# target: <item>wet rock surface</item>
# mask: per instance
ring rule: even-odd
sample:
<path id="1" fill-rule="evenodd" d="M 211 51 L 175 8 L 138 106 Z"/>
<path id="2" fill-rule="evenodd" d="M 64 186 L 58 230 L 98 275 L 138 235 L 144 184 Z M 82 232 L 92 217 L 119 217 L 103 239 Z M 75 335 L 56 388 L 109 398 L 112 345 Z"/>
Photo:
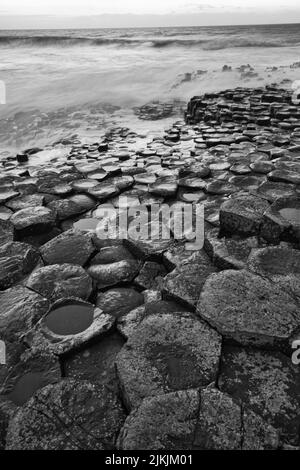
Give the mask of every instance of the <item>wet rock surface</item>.
<path id="1" fill-rule="evenodd" d="M 291 363 L 290 358 L 280 353 L 228 347 L 223 352 L 220 371 L 219 384 L 220 389 L 229 394 L 249 408 L 278 430 L 284 442 L 296 445 L 299 443 L 299 393 L 299 368 Z"/>
<path id="2" fill-rule="evenodd" d="M 0 293 L 0 330 L 1 338 L 12 342 L 17 341 L 47 313 L 49 306 L 48 300 L 36 293 L 26 288 L 20 286 L 8 289 Z"/>
<path id="3" fill-rule="evenodd" d="M 89 298 L 92 292 L 92 280 L 83 268 L 79 266 L 68 264 L 59 264 L 44 267 L 37 270 L 29 277 L 26 283 L 27 287 L 37 292 L 53 302 L 65 297 L 76 297 L 84 299 L 84 300 Z"/>
<path id="4" fill-rule="evenodd" d="M 217 450 L 221 449 L 228 450 L 276 450 L 279 445 L 279 435 L 276 429 L 268 424 L 264 420 L 249 409 L 244 409 L 228 395 L 212 387 L 201 390 L 187 390 L 170 393 L 145 399 L 139 408 L 133 411 L 126 420 L 118 439 L 118 448 L 122 450 L 161 450 L 165 449 L 172 450 Z"/>
<path id="5" fill-rule="evenodd" d="M 99 139 L 93 143 L 82 143 L 75 135 L 42 149 L 30 149 L 14 155 L 2 154 L 0 165 L 0 337 L 7 345 L 7 365 L 0 369 L 0 448 L 17 449 L 163 449 L 167 450 L 210 449 L 270 449 L 299 447 L 299 370 L 292 360 L 293 341 L 299 341 L 300 321 L 299 305 L 300 189 L 300 106 L 293 103 L 291 91 L 271 85 L 266 87 L 229 89 L 192 98 L 186 108 L 185 119 L 176 121 L 158 135 L 137 133 L 125 127 L 99 128 Z M 162 119 L 182 107 L 180 102 L 154 102 L 136 109 L 136 115 L 145 120 Z M 178 234 L 182 206 L 190 209 L 191 219 Z M 249 64 L 237 69 L 244 81 L 256 73 Z M 198 246 L 186 243 L 195 241 L 195 229 L 203 228 Z M 179 76 L 179 80 L 189 81 L 205 71 Z M 203 206 L 204 218 L 195 210 Z M 229 74 L 232 67 L 226 66 L 223 71 Z"/>
<path id="6" fill-rule="evenodd" d="M 47 386 L 36 394 L 30 402 L 16 413 L 9 426 L 6 449 L 11 450 L 97 450 L 109 450 L 113 448 L 120 428 L 124 420 L 124 413 L 115 396 L 93 384 L 83 381 L 64 380 L 60 384 Z"/>
<path id="7" fill-rule="evenodd" d="M 216 270 L 211 261 L 205 252 L 200 252 L 191 256 L 180 264 L 176 269 L 166 276 L 163 285 L 163 290 L 167 295 L 185 303 L 189 306 L 194 307 L 196 304 L 203 286 L 207 278 Z"/>
<path id="8" fill-rule="evenodd" d="M 157 314 L 146 317 L 135 330 L 118 356 L 116 364 L 125 403 L 129 410 L 139 405 L 143 398 L 162 394 L 167 392 L 203 386 L 215 381 L 221 348 L 221 340 L 219 335 L 212 329 L 200 321 L 197 322 L 193 316 L 186 314 Z"/>
<path id="9" fill-rule="evenodd" d="M 21 280 L 34 269 L 40 260 L 40 253 L 36 248 L 28 244 L 16 242 L 12 242 L 0 247 L 0 290 L 6 289 L 12 286 L 16 283 Z"/>
<path id="10" fill-rule="evenodd" d="M 205 284 L 201 293 L 197 306 L 197 311 L 200 317 L 207 321 L 212 327 L 216 329 L 226 338 L 244 345 L 250 345 L 264 347 L 281 348 L 288 347 L 288 342 L 300 325 L 300 314 L 297 302 L 292 296 L 267 279 L 244 270 L 238 271 L 226 270 L 220 273 L 212 275 Z"/>

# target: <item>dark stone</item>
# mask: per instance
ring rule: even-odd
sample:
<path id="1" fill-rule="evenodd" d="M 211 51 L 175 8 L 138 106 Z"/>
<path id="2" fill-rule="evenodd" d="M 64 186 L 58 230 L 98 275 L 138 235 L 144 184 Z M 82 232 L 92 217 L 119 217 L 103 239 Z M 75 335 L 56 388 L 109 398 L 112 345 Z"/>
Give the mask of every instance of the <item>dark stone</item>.
<path id="1" fill-rule="evenodd" d="M 229 199 L 223 203 L 220 209 L 220 224 L 222 229 L 227 232 L 236 234 L 249 235 L 257 234 L 263 219 L 263 215 L 269 207 L 268 202 L 257 197 L 249 195 L 239 195 Z"/>
<path id="2" fill-rule="evenodd" d="M 300 378 L 299 367 L 292 364 L 291 359 L 280 353 L 229 347 L 225 347 L 222 355 L 219 382 L 220 390 L 229 394 L 243 406 L 248 408 L 261 417 L 268 423 L 279 431 L 283 441 L 295 445 L 299 445 L 299 433 L 300 417 L 299 412 L 300 400 L 299 396 Z"/>
<path id="3" fill-rule="evenodd" d="M 82 351 L 76 353 L 64 361 L 64 369 L 66 377 L 78 380 L 87 380 L 93 383 L 104 386 L 117 394 L 119 389 L 115 367 L 115 362 L 117 355 L 123 347 L 125 341 L 119 333 L 113 332 L 96 343 L 86 348 Z"/>
<path id="4" fill-rule="evenodd" d="M 248 269 L 261 276 L 270 279 L 273 283 L 277 283 L 280 288 L 300 298 L 300 251 L 283 246 L 272 246 L 260 249 L 253 250 L 248 260 Z"/>
<path id="5" fill-rule="evenodd" d="M 167 272 L 163 265 L 153 262 L 145 262 L 144 266 L 141 269 L 139 274 L 135 279 L 135 283 L 139 288 L 144 289 L 160 289 L 163 281 L 163 279 Z"/>
<path id="6" fill-rule="evenodd" d="M 48 204 L 48 207 L 56 211 L 59 220 L 64 220 L 74 216 L 78 215 L 94 208 L 96 204 L 92 198 L 87 195 L 83 194 L 79 194 L 66 199 L 56 200 Z"/>
<path id="7" fill-rule="evenodd" d="M 65 297 L 77 297 L 85 300 L 89 298 L 92 292 L 92 280 L 83 268 L 77 265 L 67 264 L 60 264 L 58 265 L 52 265 L 40 268 L 32 274 L 26 282 L 26 286 L 42 295 L 53 302 Z"/>
<path id="8" fill-rule="evenodd" d="M 0 334 L 3 339 L 10 341 L 17 341 L 43 317 L 49 309 L 49 302 L 40 295 L 26 288 L 19 286 L 0 292 Z"/>
<path id="9" fill-rule="evenodd" d="M 111 289 L 103 293 L 99 293 L 97 300 L 96 306 L 101 309 L 104 313 L 109 314 L 117 318 L 119 318 L 144 303 L 143 295 L 139 293 L 135 290 L 131 288 L 114 288 L 116 289 Z"/>
<path id="10" fill-rule="evenodd" d="M 85 381 L 65 380 L 55 385 L 50 385 L 37 392 L 31 401 L 18 411 L 10 423 L 7 438 L 6 450 L 113 450 L 119 430 L 124 422 L 125 416 L 121 406 L 114 394 L 108 392 L 107 390 Z"/>
<path id="11" fill-rule="evenodd" d="M 32 206 L 18 211 L 14 213 L 10 220 L 14 226 L 19 235 L 23 236 L 46 232 L 51 229 L 54 225 L 56 220 L 56 213 L 48 208 L 41 206 Z"/>
<path id="12" fill-rule="evenodd" d="M 217 274 L 213 274 L 206 282 L 201 293 L 197 307 L 197 313 L 214 328 L 227 339 L 243 345 L 250 345 L 259 347 L 288 348 L 290 338 L 300 326 L 300 314 L 296 300 L 278 286 L 268 280 L 247 271 L 226 270 Z"/>
<path id="13" fill-rule="evenodd" d="M 91 256 L 95 249 L 92 240 L 92 236 L 88 233 L 75 232 L 75 231 L 70 230 L 56 237 L 41 247 L 41 255 L 46 265 L 61 264 L 73 264 L 82 266 L 85 265 L 88 260 Z"/>
<path id="14" fill-rule="evenodd" d="M 132 409 L 139 405 L 144 398 L 174 391 L 183 390 L 207 385 L 216 379 L 216 375 L 221 347 L 221 338 L 215 331 L 189 314 L 179 313 L 181 314 L 159 314 L 146 317 L 135 330 L 118 356 L 116 364 L 125 403 L 128 409 Z"/>
<path id="15" fill-rule="evenodd" d="M 32 246 L 24 243 L 12 242 L 0 247 L 0 290 L 7 289 L 17 282 L 21 280 L 34 269 L 40 259 L 40 255 L 38 250 Z"/>
<path id="16" fill-rule="evenodd" d="M 216 270 L 208 256 L 203 250 L 195 253 L 185 260 L 172 272 L 165 277 L 163 285 L 163 291 L 169 296 L 177 300 L 186 304 L 190 307 L 194 307 L 196 304 L 203 286 L 207 278 L 216 271 Z"/>

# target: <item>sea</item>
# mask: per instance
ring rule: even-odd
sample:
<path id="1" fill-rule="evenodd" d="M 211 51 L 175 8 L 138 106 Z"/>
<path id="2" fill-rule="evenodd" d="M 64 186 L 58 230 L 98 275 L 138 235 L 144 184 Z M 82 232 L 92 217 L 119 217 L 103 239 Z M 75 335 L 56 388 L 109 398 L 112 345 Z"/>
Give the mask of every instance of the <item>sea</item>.
<path id="1" fill-rule="evenodd" d="M 172 103 L 176 102 L 185 103 L 194 95 L 240 86 L 246 87 L 259 86 L 276 82 L 287 88 L 300 78 L 300 24 L 268 25 L 158 28 L 66 30 L 0 30 L 0 149 L 12 148 L 19 149 L 31 145 L 48 145 L 60 138 L 77 135 L 87 140 L 97 139 L 104 129 L 113 125 L 137 129 L 141 132 L 156 132 L 168 125 L 168 120 L 145 121 L 141 119 L 135 109 L 150 102 Z M 174 106 L 174 114 L 183 112 L 181 106 Z"/>

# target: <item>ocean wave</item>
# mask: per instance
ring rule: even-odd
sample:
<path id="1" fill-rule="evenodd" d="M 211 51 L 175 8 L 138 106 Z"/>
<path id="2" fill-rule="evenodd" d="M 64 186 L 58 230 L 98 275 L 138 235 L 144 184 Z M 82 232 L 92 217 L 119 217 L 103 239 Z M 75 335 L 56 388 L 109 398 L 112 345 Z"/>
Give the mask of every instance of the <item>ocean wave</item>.
<path id="1" fill-rule="evenodd" d="M 13 35 L 11 36 L 0 36 L 0 46 L 9 46 L 13 47 L 30 46 L 40 47 L 55 46 L 68 47 L 82 45 L 103 46 L 107 45 L 123 47 L 138 47 L 140 46 L 158 48 L 195 47 L 199 47 L 205 50 L 218 50 L 231 48 L 268 47 L 286 47 L 295 46 L 300 44 L 300 37 L 297 42 L 294 38 L 274 39 L 274 40 L 246 38 L 237 38 L 227 37 L 215 39 L 208 39 L 165 38 L 155 39 L 148 37 L 139 38 L 135 37 L 83 37 L 61 36 L 21 36 Z"/>

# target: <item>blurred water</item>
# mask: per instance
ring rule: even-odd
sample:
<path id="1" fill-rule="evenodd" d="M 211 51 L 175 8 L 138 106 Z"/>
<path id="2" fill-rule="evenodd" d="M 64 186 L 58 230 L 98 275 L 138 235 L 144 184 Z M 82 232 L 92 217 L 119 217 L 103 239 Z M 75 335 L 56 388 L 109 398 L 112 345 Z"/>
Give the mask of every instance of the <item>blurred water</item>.
<path id="1" fill-rule="evenodd" d="M 300 60 L 300 25 L 283 25 L 214 27 L 80 30 L 0 31 L 0 79 L 6 82 L 7 105 L 0 106 L 1 118 L 11 117 L 18 112 L 38 110 L 48 112 L 72 107 L 83 112 L 80 120 L 84 121 L 84 113 L 91 110 L 93 106 L 104 103 L 128 109 L 154 99 L 167 100 L 175 98 L 188 100 L 194 94 L 241 85 L 246 86 L 259 85 L 288 78 L 294 79 L 299 78 L 299 70 L 290 68 L 291 64 Z M 250 63 L 259 75 L 241 78 L 241 74 L 235 67 Z M 232 72 L 221 72 L 224 64 L 232 67 Z M 270 72 L 267 67 L 279 68 Z"/>

